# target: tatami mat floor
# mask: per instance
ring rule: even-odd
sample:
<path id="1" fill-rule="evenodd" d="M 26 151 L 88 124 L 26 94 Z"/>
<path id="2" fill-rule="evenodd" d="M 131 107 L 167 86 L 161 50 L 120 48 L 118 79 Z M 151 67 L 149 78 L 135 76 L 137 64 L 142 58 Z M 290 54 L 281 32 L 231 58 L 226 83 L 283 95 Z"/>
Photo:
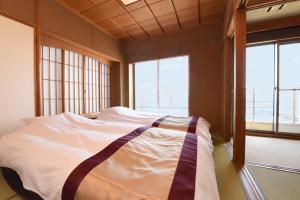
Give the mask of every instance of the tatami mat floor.
<path id="1" fill-rule="evenodd" d="M 300 167 L 300 141 L 294 140 L 261 137 L 247 136 L 246 139 L 246 155 L 247 167 L 252 175 L 256 183 L 265 197 L 266 199 L 279 200 L 283 199 L 288 200 L 298 200 L 300 196 L 300 192 L 299 188 L 300 182 L 300 174 L 288 172 L 287 170 L 298 171 L 299 173 Z M 275 167 L 281 168 L 281 170 L 274 170 Z"/>
<path id="2" fill-rule="evenodd" d="M 247 166 L 247 167 L 252 175 L 256 183 L 260 189 L 266 199 L 277 200 L 299 200 L 300 196 L 300 192 L 299 188 L 300 182 L 300 174 L 282 171 L 269 169 L 250 165 Z"/>
<path id="3" fill-rule="evenodd" d="M 251 162 L 271 165 L 289 168 L 296 169 L 300 169 L 300 140 L 294 140 L 274 138 L 259 137 L 251 136 L 246 136 L 246 161 Z"/>
<path id="4" fill-rule="evenodd" d="M 226 148 L 224 144 L 221 139 L 215 139 L 214 142 L 215 149 L 213 155 L 215 163 L 216 176 L 221 200 L 241 200 L 246 199 L 244 192 L 240 183 L 239 178 L 229 157 L 227 153 Z M 0 200 L 20 200 L 21 198 L 13 191 L 9 187 L 6 183 L 1 173 L 0 174 Z"/>

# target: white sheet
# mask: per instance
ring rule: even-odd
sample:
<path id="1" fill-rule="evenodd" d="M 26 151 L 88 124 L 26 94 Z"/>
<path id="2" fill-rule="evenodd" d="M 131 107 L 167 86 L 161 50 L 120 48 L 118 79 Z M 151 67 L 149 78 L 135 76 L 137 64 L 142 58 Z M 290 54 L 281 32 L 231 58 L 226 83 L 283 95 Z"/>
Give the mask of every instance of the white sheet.
<path id="1" fill-rule="evenodd" d="M 86 159 L 100 151 L 113 141 L 141 126 L 140 124 L 131 124 L 111 122 L 96 120 L 90 120 L 83 117 L 71 114 L 61 114 L 61 115 L 39 119 L 27 126 L 15 132 L 0 138 L 0 166 L 7 167 L 15 170 L 20 176 L 23 182 L 25 188 L 33 191 L 37 193 L 43 198 L 47 200 L 57 200 L 61 198 L 62 188 L 67 178 L 74 168 Z M 211 151 L 205 140 L 199 138 L 198 147 L 198 152 L 196 186 L 196 194 L 195 199 L 206 199 L 213 200 L 219 198 L 214 170 L 214 166 Z"/>
<path id="2" fill-rule="evenodd" d="M 104 110 L 100 113 L 97 119 L 105 121 L 110 121 L 123 122 L 134 123 L 143 124 L 151 126 L 155 121 L 162 117 L 161 115 L 135 111 L 129 108 L 123 107 L 113 107 Z M 212 147 L 212 143 L 211 136 L 209 130 L 210 129 L 210 125 L 205 119 L 200 117 L 197 123 L 196 130 L 196 134 L 202 137 L 209 142 L 209 143 Z"/>

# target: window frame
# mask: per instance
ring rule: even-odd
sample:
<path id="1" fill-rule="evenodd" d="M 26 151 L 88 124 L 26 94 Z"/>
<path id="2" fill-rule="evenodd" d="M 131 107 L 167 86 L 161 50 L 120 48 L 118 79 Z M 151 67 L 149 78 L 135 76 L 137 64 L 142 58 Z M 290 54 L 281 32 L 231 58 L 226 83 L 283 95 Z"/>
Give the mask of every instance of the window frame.
<path id="1" fill-rule="evenodd" d="M 129 67 L 129 77 L 129 93 L 133 95 L 128 96 L 130 97 L 129 102 L 131 102 L 131 103 L 130 107 L 135 110 L 136 108 L 136 86 L 135 88 L 136 82 L 136 76 L 135 78 L 136 70 L 136 66 L 135 66 L 137 62 L 133 62 L 128 65 Z M 186 54 L 182 55 L 180 55 L 169 57 L 154 59 L 150 60 L 146 60 L 138 61 L 139 62 L 153 61 L 157 61 L 158 65 L 160 60 L 173 58 L 182 57 L 187 57 L 188 61 L 187 71 L 188 75 L 188 79 L 187 96 L 188 97 L 187 102 L 188 106 L 187 107 L 187 116 L 191 116 L 190 107 L 190 79 L 190 56 Z M 159 80 L 158 81 L 159 83 Z M 159 93 L 159 90 L 158 91 Z"/>
<path id="2" fill-rule="evenodd" d="M 275 85 L 276 89 L 274 103 L 274 120 L 273 125 L 274 127 L 272 131 L 268 130 L 264 130 L 246 129 L 246 134 L 251 135 L 257 136 L 262 135 L 268 137 L 288 138 L 295 139 L 300 139 L 300 137 L 299 133 L 287 132 L 280 132 L 279 129 L 279 103 L 280 105 L 279 98 L 279 94 L 278 90 L 279 86 L 279 75 L 280 77 L 279 71 L 280 65 L 279 67 L 280 55 L 279 57 L 280 52 L 279 49 L 281 45 L 300 43 L 300 38 L 294 38 L 290 39 L 282 39 L 269 41 L 248 43 L 246 47 L 246 48 L 250 47 L 259 46 L 263 45 L 274 44 L 275 52 L 274 51 L 275 59 L 275 67 L 274 65 L 275 73 Z"/>

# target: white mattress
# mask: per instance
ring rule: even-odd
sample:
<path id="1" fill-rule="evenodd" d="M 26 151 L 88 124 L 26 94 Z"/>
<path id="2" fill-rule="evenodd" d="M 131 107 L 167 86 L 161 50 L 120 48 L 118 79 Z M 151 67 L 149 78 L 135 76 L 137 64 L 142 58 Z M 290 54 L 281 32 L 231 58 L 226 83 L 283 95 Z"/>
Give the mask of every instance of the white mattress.
<path id="1" fill-rule="evenodd" d="M 150 126 L 157 120 L 163 116 L 156 114 L 141 112 L 136 111 L 129 108 L 123 107 L 113 107 L 104 110 L 100 113 L 97 119 L 105 121 L 125 122 L 130 123 L 135 123 L 142 124 Z M 209 142 L 209 143 L 212 147 L 212 143 L 211 136 L 209 130 L 210 129 L 210 125 L 205 119 L 200 117 L 197 123 L 196 129 L 196 133 L 197 135 L 202 137 Z"/>
<path id="2" fill-rule="evenodd" d="M 23 182 L 25 188 L 34 191 L 46 200 L 57 200 L 61 198 L 62 188 L 68 176 L 80 163 L 102 150 L 113 141 L 143 125 L 140 124 L 119 123 L 97 120 L 90 120 L 83 117 L 71 114 L 62 114 L 56 116 L 37 119 L 27 126 L 13 133 L 4 136 L 0 138 L 0 166 L 11 168 L 19 174 Z M 196 194 L 195 199 L 208 200 L 212 200 L 219 199 L 211 150 L 204 139 L 199 138 L 198 143 L 197 171 L 196 184 Z"/>

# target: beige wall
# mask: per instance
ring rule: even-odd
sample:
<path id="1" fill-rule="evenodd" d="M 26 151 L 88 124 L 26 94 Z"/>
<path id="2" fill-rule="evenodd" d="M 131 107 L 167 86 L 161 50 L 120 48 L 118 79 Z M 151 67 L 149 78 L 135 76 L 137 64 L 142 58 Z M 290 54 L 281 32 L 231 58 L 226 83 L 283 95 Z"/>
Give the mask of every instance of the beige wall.
<path id="1" fill-rule="evenodd" d="M 34 30 L 33 28 L 14 21 L 4 17 L 0 16 L 0 83 L 0 135 L 5 134 L 17 129 L 23 124 L 21 119 L 35 116 L 34 82 Z"/>
<path id="2" fill-rule="evenodd" d="M 192 30 L 188 30 L 178 33 L 159 37 L 145 40 L 133 41 L 124 41 L 122 44 L 122 48 L 124 55 L 125 63 L 131 63 L 139 61 L 183 55 L 189 55 L 190 61 L 190 73 L 189 77 L 190 95 L 190 114 L 204 116 L 212 125 L 212 132 L 221 134 L 223 125 L 222 114 L 223 105 L 222 104 L 223 93 L 222 89 L 223 73 L 223 23 L 211 25 L 204 25 L 197 29 Z M 128 106 L 128 68 L 126 67 L 123 74 L 124 82 L 124 94 L 125 100 L 124 104 Z"/>

